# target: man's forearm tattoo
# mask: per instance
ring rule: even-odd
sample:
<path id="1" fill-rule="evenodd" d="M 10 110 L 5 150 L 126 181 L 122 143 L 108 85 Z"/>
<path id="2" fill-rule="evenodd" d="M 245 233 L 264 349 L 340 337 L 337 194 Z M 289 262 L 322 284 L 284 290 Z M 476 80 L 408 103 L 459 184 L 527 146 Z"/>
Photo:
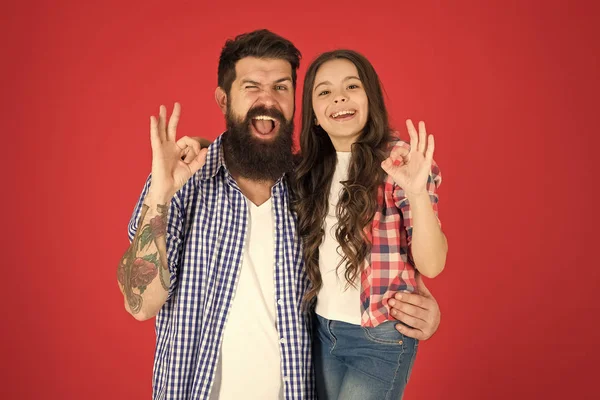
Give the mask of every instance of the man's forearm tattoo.
<path id="1" fill-rule="evenodd" d="M 168 205 L 157 205 L 158 215 L 154 217 L 147 223 L 138 229 L 132 244 L 121 260 L 117 273 L 119 282 L 122 286 L 124 295 L 133 314 L 139 313 L 142 307 L 143 301 L 142 295 L 150 283 L 159 275 L 162 287 L 168 291 L 170 284 L 170 274 L 167 261 L 160 254 L 166 254 L 165 242 L 159 239 L 166 236 L 166 224 L 168 209 Z M 143 204 L 140 219 L 142 223 L 149 209 L 147 205 Z M 139 255 L 154 242 L 155 249 L 150 248 L 148 253 L 143 256 Z"/>

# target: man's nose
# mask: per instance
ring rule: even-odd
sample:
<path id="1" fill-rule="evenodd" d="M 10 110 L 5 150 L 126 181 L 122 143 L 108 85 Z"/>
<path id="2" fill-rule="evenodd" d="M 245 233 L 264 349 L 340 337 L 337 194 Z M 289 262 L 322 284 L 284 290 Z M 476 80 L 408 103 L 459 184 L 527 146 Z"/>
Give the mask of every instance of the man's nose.
<path id="1" fill-rule="evenodd" d="M 268 107 L 271 106 L 275 105 L 276 103 L 273 93 L 269 90 L 262 90 L 259 96 L 259 99 L 261 103 Z"/>

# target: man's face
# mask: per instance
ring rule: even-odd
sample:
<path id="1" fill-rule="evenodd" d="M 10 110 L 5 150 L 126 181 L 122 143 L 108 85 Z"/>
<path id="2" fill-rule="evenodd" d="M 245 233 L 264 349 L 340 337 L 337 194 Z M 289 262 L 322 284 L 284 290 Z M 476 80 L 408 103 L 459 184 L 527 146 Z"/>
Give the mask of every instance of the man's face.
<path id="1" fill-rule="evenodd" d="M 224 143 L 227 166 L 248 178 L 258 180 L 276 180 L 284 173 L 291 169 L 292 161 L 294 101 L 294 89 L 292 83 L 292 70 L 289 62 L 278 59 L 261 59 L 247 56 L 236 63 L 236 78 L 231 87 L 227 101 L 226 120 L 228 132 Z"/>
<path id="2" fill-rule="evenodd" d="M 292 70 L 289 62 L 279 59 L 261 59 L 253 57 L 247 57 L 238 61 L 236 65 L 236 78 L 231 87 L 228 102 L 228 112 L 237 122 L 241 122 L 249 118 L 251 123 L 249 127 L 250 132 L 255 139 L 265 141 L 273 140 L 279 133 L 282 123 L 291 122 L 294 115 L 294 89 L 292 83 Z M 267 115 L 256 113 L 255 109 L 267 110 Z"/>

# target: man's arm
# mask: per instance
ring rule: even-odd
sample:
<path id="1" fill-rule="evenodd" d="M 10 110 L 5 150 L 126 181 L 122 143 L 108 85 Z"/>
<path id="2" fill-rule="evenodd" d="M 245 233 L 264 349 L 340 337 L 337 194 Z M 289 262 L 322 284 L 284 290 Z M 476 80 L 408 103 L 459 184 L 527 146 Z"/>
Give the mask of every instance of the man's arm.
<path id="1" fill-rule="evenodd" d="M 170 273 L 168 265 L 166 250 L 166 232 L 168 204 L 160 204 L 149 195 L 142 206 L 141 213 L 136 233 L 129 247 L 122 258 L 118 268 L 118 279 L 121 290 L 124 296 L 126 310 L 137 319 L 142 321 L 154 317 L 166 301 L 170 285 Z"/>
<path id="2" fill-rule="evenodd" d="M 166 228 L 168 223 L 167 216 L 170 204 L 174 196 L 185 184 L 205 163 L 207 149 L 202 149 L 199 143 L 187 137 L 183 137 L 176 142 L 176 130 L 180 113 L 180 105 L 176 103 L 172 115 L 167 124 L 166 108 L 161 105 L 158 120 L 152 115 L 151 120 L 152 168 L 152 180 L 141 208 L 138 226 L 130 246 L 122 258 L 117 271 L 118 282 L 124 297 L 126 310 L 139 320 L 144 320 L 154 317 L 162 307 L 168 297 L 170 285 L 170 271 L 167 256 Z"/>
<path id="3" fill-rule="evenodd" d="M 398 320 L 411 327 L 412 329 L 402 324 L 397 324 L 396 329 L 404 335 L 420 340 L 427 340 L 436 332 L 439 326 L 441 318 L 441 313 L 437 302 L 422 280 L 421 274 L 417 273 L 416 278 L 418 293 L 396 293 L 394 297 L 387 301 L 391 308 L 391 314 Z"/>

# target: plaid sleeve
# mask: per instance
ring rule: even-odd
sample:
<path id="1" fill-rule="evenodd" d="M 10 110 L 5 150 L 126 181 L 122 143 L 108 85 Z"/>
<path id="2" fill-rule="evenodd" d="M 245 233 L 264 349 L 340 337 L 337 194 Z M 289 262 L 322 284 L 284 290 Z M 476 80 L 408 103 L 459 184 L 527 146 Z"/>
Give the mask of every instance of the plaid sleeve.
<path id="1" fill-rule="evenodd" d="M 168 215 L 166 240 L 168 265 L 170 270 L 170 286 L 167 299 L 171 297 L 177 285 L 177 280 L 179 257 L 181 252 L 182 242 L 183 224 L 181 199 L 178 192 L 172 199 Z M 151 181 L 151 176 L 149 176 L 144 186 L 141 194 L 135 207 L 131 218 L 128 225 L 128 235 L 131 244 L 137 231 L 143 203 L 149 189 Z"/>
<path id="2" fill-rule="evenodd" d="M 397 208 L 401 211 L 403 219 L 403 225 L 407 232 L 408 245 L 411 245 L 412 233 L 412 217 L 409 203 L 404 191 L 401 187 L 394 183 L 394 189 L 393 198 Z M 441 222 L 438 213 L 438 207 L 439 197 L 437 193 L 437 188 L 441 185 L 442 179 L 440 168 L 434 160 L 432 163 L 431 172 L 428 178 L 427 189 L 433 208 L 435 214 L 441 227 Z M 398 142 L 400 146 L 406 147 L 410 146 L 405 142 Z"/>

